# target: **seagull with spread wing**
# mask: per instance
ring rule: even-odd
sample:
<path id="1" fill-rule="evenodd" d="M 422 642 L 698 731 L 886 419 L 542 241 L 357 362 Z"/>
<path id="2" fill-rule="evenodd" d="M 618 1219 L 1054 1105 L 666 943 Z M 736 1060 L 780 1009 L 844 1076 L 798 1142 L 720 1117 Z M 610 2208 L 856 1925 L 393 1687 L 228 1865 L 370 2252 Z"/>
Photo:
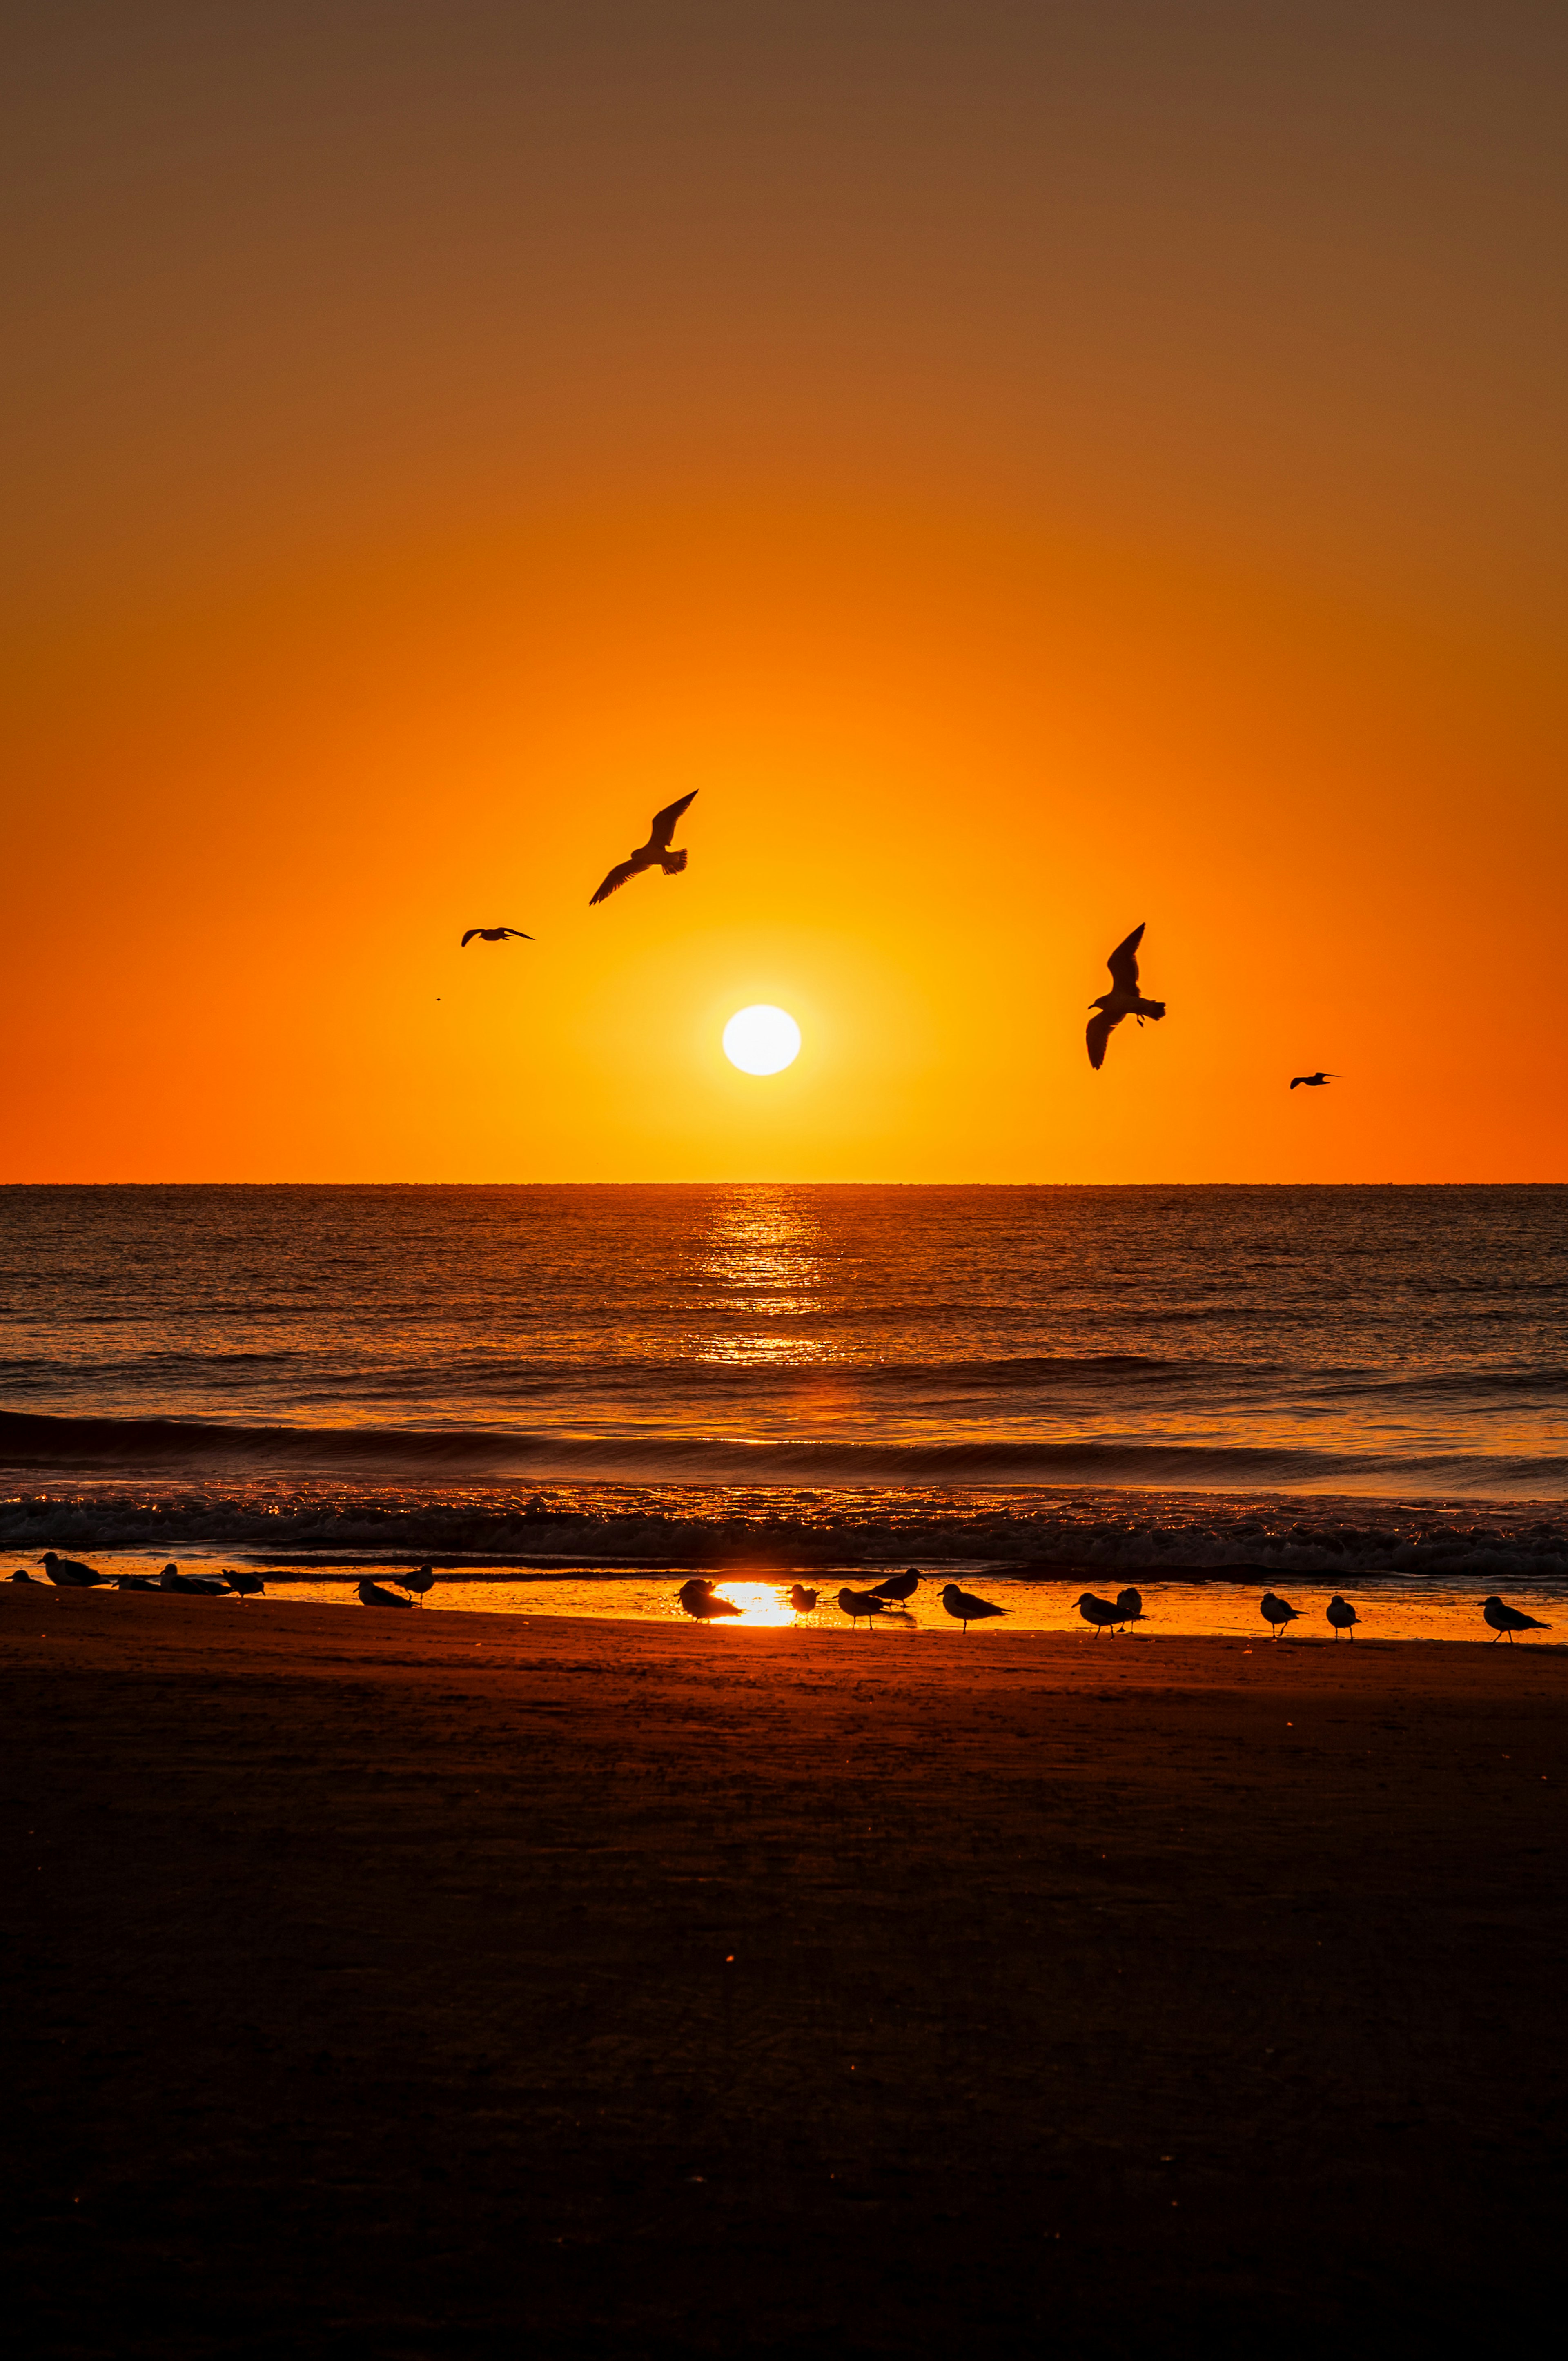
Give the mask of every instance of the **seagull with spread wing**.
<path id="1" fill-rule="evenodd" d="M 1339 1076 L 1323 1071 L 1320 1071 L 1312 1074 L 1294 1076 L 1288 1086 L 1292 1092 L 1299 1086 L 1316 1088 L 1326 1085 Z"/>
<path id="2" fill-rule="evenodd" d="M 685 870 L 688 857 L 687 849 L 672 850 L 671 842 L 676 824 L 696 796 L 696 789 L 655 814 L 647 842 L 633 851 L 628 859 L 612 867 L 590 899 L 590 907 L 607 899 L 632 877 L 652 867 L 660 866 L 667 877 Z"/>
<path id="3" fill-rule="evenodd" d="M 508 939 L 534 939 L 521 931 L 505 925 L 494 928 L 471 928 L 466 931 L 462 939 L 460 948 L 466 948 L 471 939 L 477 939 L 487 942 L 498 942 Z"/>
<path id="4" fill-rule="evenodd" d="M 1144 998 L 1139 992 L 1137 950 L 1146 928 L 1143 922 L 1111 954 L 1107 962 L 1113 980 L 1113 989 L 1089 1005 L 1099 1013 L 1091 1017 L 1085 1032 L 1091 1066 L 1097 1071 L 1102 1067 L 1111 1031 L 1129 1015 L 1136 1016 L 1141 1026 L 1145 1017 L 1157 1021 L 1166 1016 L 1166 1003 Z"/>

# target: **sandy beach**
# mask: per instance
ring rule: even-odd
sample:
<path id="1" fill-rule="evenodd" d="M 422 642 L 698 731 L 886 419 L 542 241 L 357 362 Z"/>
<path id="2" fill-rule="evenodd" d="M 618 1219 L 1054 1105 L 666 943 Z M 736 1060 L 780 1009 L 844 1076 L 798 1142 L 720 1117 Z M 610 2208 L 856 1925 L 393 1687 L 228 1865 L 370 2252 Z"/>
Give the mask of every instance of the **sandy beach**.
<path id="1" fill-rule="evenodd" d="M 1320 2350 L 1523 2327 L 1558 2277 L 1568 2105 L 1562 1994 L 1568 1779 L 1563 1658 L 1517 1648 L 1124 1641 L 1095 1653 L 1050 1635 L 802 1636 L 15 1589 L 0 1592 L 6 1734 L 5 2010 L 15 2112 L 4 2213 L 10 2306 L 49 2355 L 608 2354 L 1000 2352 L 1043 2341 L 1070 2352 Z"/>

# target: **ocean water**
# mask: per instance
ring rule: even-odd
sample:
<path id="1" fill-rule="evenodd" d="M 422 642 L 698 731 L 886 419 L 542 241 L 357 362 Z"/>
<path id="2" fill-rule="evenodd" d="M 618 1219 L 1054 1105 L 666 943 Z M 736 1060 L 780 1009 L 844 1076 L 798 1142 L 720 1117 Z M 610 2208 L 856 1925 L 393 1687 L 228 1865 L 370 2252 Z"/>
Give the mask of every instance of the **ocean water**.
<path id="1" fill-rule="evenodd" d="M 1568 1573 L 1568 1188 L 26 1188 L 0 1189 L 0 1546 L 214 1546 L 389 1563 L 408 1552 L 486 1569 L 729 1563 L 849 1567 L 922 1558 L 1049 1574 L 1063 1566 L 1286 1567 L 1483 1580 Z"/>

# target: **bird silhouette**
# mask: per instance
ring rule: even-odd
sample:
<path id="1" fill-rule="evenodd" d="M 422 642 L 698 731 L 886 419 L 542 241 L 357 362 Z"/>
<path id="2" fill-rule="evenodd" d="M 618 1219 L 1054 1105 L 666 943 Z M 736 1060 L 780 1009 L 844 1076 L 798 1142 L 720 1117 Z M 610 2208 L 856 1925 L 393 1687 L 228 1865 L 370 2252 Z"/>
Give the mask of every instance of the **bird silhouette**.
<path id="1" fill-rule="evenodd" d="M 605 900 L 636 874 L 654 866 L 661 866 L 666 875 L 677 874 L 685 868 L 688 856 L 686 849 L 672 850 L 671 841 L 676 824 L 698 792 L 695 790 L 658 812 L 652 822 L 648 841 L 610 869 L 590 899 L 590 907 Z"/>
<path id="2" fill-rule="evenodd" d="M 1290 1091 L 1301 1086 L 1315 1088 L 1324 1086 L 1334 1079 L 1340 1078 L 1335 1074 L 1321 1071 L 1311 1074 L 1293 1076 L 1289 1084 Z"/>
<path id="3" fill-rule="evenodd" d="M 684 1611 L 695 1620 L 712 1620 L 739 1616 L 743 1610 L 729 1601 L 718 1596 L 710 1580 L 703 1577 L 692 1577 L 681 1587 L 676 1596 Z"/>
<path id="4" fill-rule="evenodd" d="M 1128 1586 L 1119 1593 L 1115 1603 L 1119 1613 L 1119 1620 L 1126 1625 L 1145 1619 L 1141 1594 L 1135 1587 Z"/>
<path id="5" fill-rule="evenodd" d="M 233 1570 L 225 1569 L 225 1573 L 230 1587 L 242 1599 L 265 1595 L 265 1580 L 260 1575 L 250 1569 Z"/>
<path id="6" fill-rule="evenodd" d="M 425 1597 L 433 1586 L 435 1577 L 431 1565 L 426 1563 L 401 1577 L 402 1588 L 418 1596 L 422 1606 Z"/>
<path id="7" fill-rule="evenodd" d="M 360 1602 L 368 1607 L 382 1607 L 400 1609 L 411 1609 L 411 1599 L 367 1577 L 360 1579 L 356 1587 Z"/>
<path id="8" fill-rule="evenodd" d="M 1354 1642 L 1354 1627 L 1360 1620 L 1356 1610 L 1337 1594 L 1330 1601 L 1325 1611 L 1327 1619 L 1333 1628 L 1336 1642 L 1342 1630 L 1347 1631 Z"/>
<path id="9" fill-rule="evenodd" d="M 531 936 L 507 925 L 492 928 L 471 928 L 465 932 L 459 948 L 466 948 L 471 939 L 477 939 L 486 942 L 499 942 L 509 939 L 533 939 Z"/>
<path id="10" fill-rule="evenodd" d="M 16 1569 L 9 1577 L 9 1581 L 14 1584 L 33 1584 L 38 1587 L 46 1587 L 37 1583 L 37 1578 L 27 1569 Z"/>
<path id="11" fill-rule="evenodd" d="M 58 1587 L 87 1587 L 106 1585 L 111 1578 L 82 1563 L 60 1557 L 52 1551 L 44 1554 L 40 1561 L 50 1582 Z"/>
<path id="12" fill-rule="evenodd" d="M 150 1576 L 136 1575 L 118 1577 L 115 1584 L 116 1589 L 129 1591 L 157 1592 L 161 1587 L 160 1584 Z"/>
<path id="13" fill-rule="evenodd" d="M 913 1596 L 920 1578 L 916 1569 L 910 1568 L 903 1574 L 891 1576 L 872 1587 L 871 1594 L 892 1603 L 901 1603 Z"/>
<path id="14" fill-rule="evenodd" d="M 820 1595 L 818 1591 L 795 1584 L 788 1592 L 788 1602 L 797 1615 L 811 1613 L 816 1609 Z"/>
<path id="15" fill-rule="evenodd" d="M 1137 953 L 1146 922 L 1142 922 L 1111 954 L 1107 962 L 1113 980 L 1113 990 L 1089 1004 L 1100 1013 L 1091 1018 L 1085 1033 L 1091 1066 L 1097 1071 L 1102 1067 L 1111 1032 L 1129 1015 L 1158 1021 L 1166 1015 L 1166 1003 L 1145 999 L 1139 992 Z"/>
<path id="16" fill-rule="evenodd" d="M 1271 1591 L 1264 1595 L 1260 1602 L 1260 1611 L 1265 1620 L 1273 1627 L 1275 1639 L 1279 1638 L 1290 1620 L 1298 1620 L 1299 1611 Z"/>
<path id="17" fill-rule="evenodd" d="M 970 1620 L 977 1621 L 1005 1615 L 1010 1610 L 964 1591 L 956 1583 L 948 1582 L 942 1590 L 941 1600 L 946 1611 L 955 1620 L 959 1620 L 965 1632 Z"/>
<path id="18" fill-rule="evenodd" d="M 838 1604 L 840 1609 L 850 1618 L 852 1629 L 856 1620 L 864 1618 L 871 1626 L 876 1617 L 885 1611 L 886 1602 L 873 1593 L 860 1593 L 845 1587 L 838 1593 Z"/>
<path id="19" fill-rule="evenodd" d="M 212 1597 L 222 1595 L 230 1588 L 226 1579 L 221 1576 L 189 1576 L 181 1574 L 177 1565 L 171 1562 L 165 1565 L 159 1579 L 159 1587 L 163 1590 L 185 1595 Z"/>
<path id="20" fill-rule="evenodd" d="M 1098 1637 L 1101 1630 L 1115 1625 L 1121 1618 L 1118 1606 L 1087 1592 L 1080 1596 L 1076 1603 L 1081 1617 L 1094 1627 Z"/>
<path id="21" fill-rule="evenodd" d="M 1483 1613 L 1486 1621 L 1495 1631 L 1494 1645 L 1506 1635 L 1511 1644 L 1516 1631 L 1535 1629 L 1550 1629 L 1551 1625 L 1508 1606 L 1501 1598 L 1494 1595 L 1487 1598 L 1483 1603 Z"/>

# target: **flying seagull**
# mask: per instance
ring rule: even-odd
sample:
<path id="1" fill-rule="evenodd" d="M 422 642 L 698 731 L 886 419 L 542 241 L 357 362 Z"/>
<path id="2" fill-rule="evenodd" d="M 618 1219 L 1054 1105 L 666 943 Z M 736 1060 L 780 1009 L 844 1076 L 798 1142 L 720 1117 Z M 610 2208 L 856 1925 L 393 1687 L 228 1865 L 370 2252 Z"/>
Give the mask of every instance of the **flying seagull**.
<path id="1" fill-rule="evenodd" d="M 469 942 L 476 938 L 487 942 L 499 942 L 509 939 L 533 939 L 530 935 L 509 926 L 500 926 L 493 928 L 471 928 L 466 931 L 462 938 L 460 948 L 466 948 Z"/>
<path id="2" fill-rule="evenodd" d="M 1260 1602 L 1260 1611 L 1263 1617 L 1273 1628 L 1275 1639 L 1279 1638 L 1290 1620 L 1299 1620 L 1299 1612 L 1276 1593 L 1269 1591 L 1264 1595 Z"/>
<path id="3" fill-rule="evenodd" d="M 1516 1631 L 1532 1629 L 1549 1629 L 1549 1624 L 1506 1605 L 1501 1598 L 1494 1595 L 1486 1599 L 1483 1606 L 1484 1619 L 1496 1633 L 1494 1644 L 1506 1634 L 1511 1645 Z"/>
<path id="4" fill-rule="evenodd" d="M 1008 1612 L 1006 1609 L 965 1592 L 955 1583 L 948 1582 L 941 1594 L 942 1603 L 947 1612 L 955 1620 L 959 1620 L 965 1632 L 970 1620 L 980 1620 L 1004 1615 Z"/>
<path id="5" fill-rule="evenodd" d="M 1111 1032 L 1128 1015 L 1158 1021 L 1166 1015 L 1166 1003 L 1146 999 L 1139 994 L 1136 953 L 1146 928 L 1143 922 L 1111 953 L 1107 964 L 1113 979 L 1113 989 L 1089 1005 L 1100 1013 L 1091 1017 L 1085 1032 L 1091 1066 L 1097 1071 L 1102 1067 Z"/>
<path id="6" fill-rule="evenodd" d="M 686 849 L 671 850 L 671 842 L 676 824 L 698 792 L 695 790 L 658 812 L 652 822 L 648 841 L 609 870 L 590 900 L 590 907 L 605 900 L 636 874 L 654 866 L 661 866 L 667 877 L 685 870 L 688 856 Z"/>
<path id="7" fill-rule="evenodd" d="M 1289 1085 L 1291 1091 L 1299 1086 L 1314 1088 L 1322 1087 L 1339 1076 L 1321 1070 L 1311 1074 L 1293 1076 Z"/>

